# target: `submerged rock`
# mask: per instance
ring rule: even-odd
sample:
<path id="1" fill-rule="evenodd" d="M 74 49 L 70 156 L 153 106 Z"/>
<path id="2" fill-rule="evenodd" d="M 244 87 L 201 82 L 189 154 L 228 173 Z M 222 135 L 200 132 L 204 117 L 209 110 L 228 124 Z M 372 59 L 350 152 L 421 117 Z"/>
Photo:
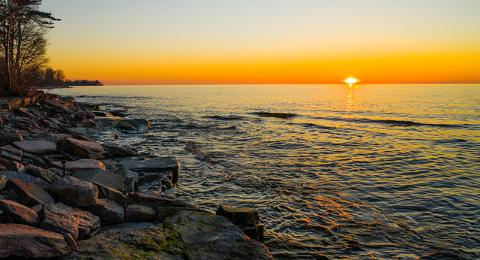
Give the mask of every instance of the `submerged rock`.
<path id="1" fill-rule="evenodd" d="M 125 159 L 119 162 L 118 166 L 124 170 L 133 171 L 139 173 L 139 183 L 150 183 L 159 180 L 164 187 L 162 190 L 171 189 L 178 182 L 179 168 L 179 164 L 176 158 L 172 157 L 156 157 L 152 158 L 141 159 L 137 158 L 131 158 Z"/>
<path id="2" fill-rule="evenodd" d="M 272 255 L 264 245 L 247 237 L 234 225 L 226 218 L 207 213 L 193 212 L 182 212 L 177 215 L 166 220 L 164 224 L 156 225 L 128 225 L 116 227 L 102 232 L 91 240 L 79 242 L 79 250 L 68 257 L 68 259 L 130 259 L 134 258 L 143 259 L 242 259 L 273 259 Z"/>
<path id="3" fill-rule="evenodd" d="M 47 258 L 60 257 L 69 253 L 70 249 L 62 235 L 57 233 L 51 232 L 25 225 L 11 224 L 0 224 L 0 256 L 3 258 L 13 258 L 17 257 L 26 258 Z"/>
<path id="4" fill-rule="evenodd" d="M 216 214 L 227 218 L 240 228 L 246 235 L 253 239 L 263 242 L 264 238 L 264 226 L 260 222 L 259 214 L 256 210 L 248 208 L 239 208 L 223 205 L 217 209 Z"/>
<path id="5" fill-rule="evenodd" d="M 122 130 L 133 131 L 139 130 L 143 130 L 151 128 L 151 124 L 148 120 L 144 119 L 125 119 L 120 121 L 119 121 L 116 127 Z"/>

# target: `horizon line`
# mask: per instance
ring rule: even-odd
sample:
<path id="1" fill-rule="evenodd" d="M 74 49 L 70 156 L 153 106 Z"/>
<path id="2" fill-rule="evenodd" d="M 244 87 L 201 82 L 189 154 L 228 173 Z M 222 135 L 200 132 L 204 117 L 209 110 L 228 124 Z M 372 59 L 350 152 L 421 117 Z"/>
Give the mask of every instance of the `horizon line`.
<path id="1" fill-rule="evenodd" d="M 239 83 L 232 82 L 220 83 L 216 82 L 210 83 L 187 83 L 189 82 L 181 83 L 142 83 L 138 82 L 118 83 L 104 83 L 103 81 L 103 85 L 126 85 L 124 86 L 132 85 L 140 85 L 144 86 L 153 85 L 173 85 L 171 86 L 180 85 L 225 85 L 348 85 L 342 82 L 330 83 L 271 83 L 259 82 L 257 83 L 253 82 L 247 83 L 237 82 Z M 380 84 L 389 85 L 411 85 L 416 84 L 420 85 L 429 84 L 441 85 L 452 84 L 480 84 L 480 81 L 476 82 L 371 82 L 363 83 L 361 82 L 354 85 L 382 85 Z"/>

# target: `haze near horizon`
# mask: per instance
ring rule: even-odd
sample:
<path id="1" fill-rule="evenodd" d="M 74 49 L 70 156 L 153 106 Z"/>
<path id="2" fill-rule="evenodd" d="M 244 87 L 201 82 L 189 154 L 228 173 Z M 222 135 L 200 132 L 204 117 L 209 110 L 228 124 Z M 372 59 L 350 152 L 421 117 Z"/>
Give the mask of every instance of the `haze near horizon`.
<path id="1" fill-rule="evenodd" d="M 476 14 L 480 7 L 480 2 L 473 0 L 425 0 L 421 1 L 371 0 L 360 1 L 350 0 L 300 0 L 294 1 L 280 0 L 244 1 L 222 0 L 171 0 L 159 1 L 153 0 L 131 1 L 126 0 L 78 1 L 46 0 L 43 7 L 62 19 L 49 34 L 49 55 L 53 66 L 64 70 L 69 79 L 99 79 L 108 84 L 176 84 L 317 83 L 340 83 L 347 77 L 354 76 L 366 83 L 411 83 L 480 82 L 480 17 Z"/>

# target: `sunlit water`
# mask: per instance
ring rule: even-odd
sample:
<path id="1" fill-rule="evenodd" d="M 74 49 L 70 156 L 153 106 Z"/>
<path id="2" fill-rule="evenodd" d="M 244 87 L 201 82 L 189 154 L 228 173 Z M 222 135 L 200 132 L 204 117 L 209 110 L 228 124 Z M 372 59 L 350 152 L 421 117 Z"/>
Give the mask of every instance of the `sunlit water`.
<path id="1" fill-rule="evenodd" d="M 334 258 L 412 258 L 436 253 L 435 258 L 480 258 L 480 85 L 367 85 L 352 89 L 339 85 L 280 85 L 276 86 L 121 86 L 87 87 L 54 90 L 55 93 L 77 96 L 77 100 L 128 107 L 131 117 L 149 118 L 153 123 L 153 129 L 138 135 L 120 134 L 121 142 L 134 145 L 141 150 L 161 155 L 175 155 L 181 161 L 182 171 L 176 193 L 180 197 L 212 210 L 223 203 L 257 208 L 266 226 L 266 243 L 276 258 L 314 259 L 323 256 Z M 253 113 L 262 111 L 269 112 L 292 113 L 298 116 L 288 118 L 262 117 Z M 194 142 L 201 151 L 196 155 L 184 150 L 187 142 Z M 203 157 L 207 152 L 212 162 Z"/>

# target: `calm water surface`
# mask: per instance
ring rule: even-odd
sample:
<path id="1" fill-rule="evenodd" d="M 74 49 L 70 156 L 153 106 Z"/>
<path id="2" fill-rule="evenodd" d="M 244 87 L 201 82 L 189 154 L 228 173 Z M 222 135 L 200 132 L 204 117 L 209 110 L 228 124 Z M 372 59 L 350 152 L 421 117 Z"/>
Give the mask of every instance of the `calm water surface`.
<path id="1" fill-rule="evenodd" d="M 266 227 L 267 244 L 277 259 L 317 259 L 324 256 L 334 259 L 351 258 L 413 258 L 431 254 L 438 259 L 455 258 L 480 259 L 480 85 L 366 85 L 351 89 L 338 85 L 310 85 L 236 86 L 121 86 L 87 87 L 54 90 L 59 94 L 76 96 L 78 100 L 129 108 L 130 117 L 151 118 L 154 128 L 144 133 L 135 135 L 120 134 L 122 142 L 159 155 L 175 155 L 182 163 L 181 179 L 176 191 L 178 196 L 212 210 L 222 203 L 258 208 Z M 263 112 L 294 113 L 281 118 L 254 113 Z M 197 149 L 184 149 L 190 141 Z"/>

